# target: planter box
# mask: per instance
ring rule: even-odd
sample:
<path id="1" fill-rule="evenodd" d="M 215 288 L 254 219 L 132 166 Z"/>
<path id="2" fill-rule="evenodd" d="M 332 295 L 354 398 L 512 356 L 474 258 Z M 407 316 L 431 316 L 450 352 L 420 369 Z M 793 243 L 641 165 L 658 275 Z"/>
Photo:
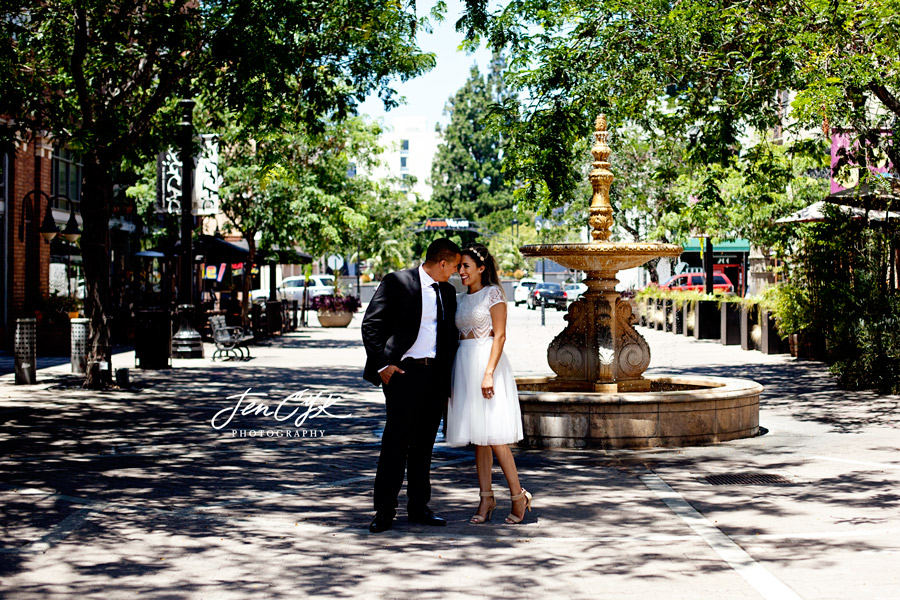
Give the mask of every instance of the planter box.
<path id="1" fill-rule="evenodd" d="M 317 313 L 317 317 L 319 322 L 322 327 L 347 327 L 350 323 L 354 314 L 348 311 L 336 312 L 320 310 Z"/>
<path id="2" fill-rule="evenodd" d="M 759 351 L 765 354 L 782 354 L 787 352 L 786 342 L 782 340 L 778 333 L 775 318 L 770 314 L 768 310 L 762 310 L 760 313 L 760 326 L 761 330 Z"/>
<path id="3" fill-rule="evenodd" d="M 721 336 L 721 316 L 717 301 L 713 300 L 703 300 L 695 302 L 694 315 L 694 329 L 693 334 L 696 339 L 700 340 L 709 339 L 718 340 Z"/>
<path id="4" fill-rule="evenodd" d="M 741 305 L 733 302 L 722 302 L 720 308 L 720 343 L 723 345 L 741 345 Z"/>
<path id="5" fill-rule="evenodd" d="M 676 334 L 683 334 L 684 330 L 684 321 L 685 323 L 683 306 L 678 306 L 673 300 L 673 308 L 672 312 L 673 316 L 673 325 L 672 332 Z"/>
<path id="6" fill-rule="evenodd" d="M 690 337 L 694 336 L 695 318 L 695 302 L 685 302 L 682 308 L 683 329 L 682 330 L 683 335 Z"/>
<path id="7" fill-rule="evenodd" d="M 760 337 L 761 333 L 759 323 L 759 308 L 755 305 L 751 307 L 741 306 L 741 325 L 740 329 L 741 339 L 741 347 L 745 350 L 758 350 L 760 346 Z"/>
<path id="8" fill-rule="evenodd" d="M 663 302 L 663 306 L 664 314 L 663 312 L 664 320 L 663 327 L 666 332 L 674 332 L 674 301 L 671 299 L 665 299 Z"/>
<path id="9" fill-rule="evenodd" d="M 819 360 L 824 361 L 827 357 L 827 351 L 825 347 L 825 342 L 820 334 L 810 334 L 803 331 L 798 334 L 791 334 L 788 339 L 790 351 L 791 355 L 799 359 L 814 360 Z"/>

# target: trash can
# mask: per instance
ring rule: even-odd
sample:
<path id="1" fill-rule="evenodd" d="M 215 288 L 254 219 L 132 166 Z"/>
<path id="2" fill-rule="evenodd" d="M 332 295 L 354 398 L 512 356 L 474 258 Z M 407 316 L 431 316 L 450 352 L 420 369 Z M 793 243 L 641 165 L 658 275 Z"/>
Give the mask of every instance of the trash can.
<path id="1" fill-rule="evenodd" d="M 89 327 L 89 319 L 85 318 L 73 318 L 71 321 L 71 333 L 70 337 L 71 343 L 71 367 L 72 373 L 82 375 L 86 374 L 87 360 L 87 350 Z"/>
<path id="2" fill-rule="evenodd" d="M 276 300 L 277 301 L 267 301 L 266 304 L 267 326 L 267 332 L 269 336 L 273 335 L 277 332 L 282 332 L 282 315 L 281 302 Z"/>
<path id="3" fill-rule="evenodd" d="M 37 335 L 36 318 L 19 318 L 16 322 L 14 345 L 14 353 L 15 385 L 31 385 L 36 383 L 36 341 Z"/>
<path id="4" fill-rule="evenodd" d="M 143 369 L 166 369 L 171 367 L 170 356 L 171 358 L 172 327 L 170 315 L 166 310 L 139 310 L 136 315 L 135 340 L 135 367 Z"/>
<path id="5" fill-rule="evenodd" d="M 254 303 L 251 307 L 251 325 L 254 338 L 261 339 L 268 337 L 268 329 L 266 321 L 265 305 L 261 303 Z"/>

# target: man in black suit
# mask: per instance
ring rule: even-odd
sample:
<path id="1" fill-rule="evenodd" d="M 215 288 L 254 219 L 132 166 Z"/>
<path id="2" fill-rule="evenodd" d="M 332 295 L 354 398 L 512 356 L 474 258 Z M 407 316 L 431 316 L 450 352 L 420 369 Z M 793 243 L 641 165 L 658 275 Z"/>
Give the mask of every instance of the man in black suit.
<path id="1" fill-rule="evenodd" d="M 425 263 L 417 268 L 395 272 L 385 276 L 368 306 L 362 325 L 362 334 L 367 356 L 364 378 L 376 385 L 383 385 L 386 408 L 386 419 L 374 488 L 375 517 L 370 525 L 370 532 L 377 533 L 391 528 L 405 471 L 407 480 L 408 515 L 411 522 L 438 526 L 445 525 L 446 521 L 434 515 L 427 505 L 431 496 L 430 473 L 431 456 L 437 431 L 450 391 L 451 370 L 458 342 L 458 332 L 454 324 L 456 308 L 455 290 L 447 281 L 457 269 L 461 256 L 459 247 L 449 239 L 441 238 L 433 242 L 427 250 Z"/>

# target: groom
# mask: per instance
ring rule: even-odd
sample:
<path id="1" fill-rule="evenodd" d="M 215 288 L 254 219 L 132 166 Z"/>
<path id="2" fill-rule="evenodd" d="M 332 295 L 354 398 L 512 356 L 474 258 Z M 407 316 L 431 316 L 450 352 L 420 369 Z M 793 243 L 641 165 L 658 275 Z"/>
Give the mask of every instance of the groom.
<path id="1" fill-rule="evenodd" d="M 434 514 L 427 505 L 431 497 L 430 468 L 432 451 L 437 431 L 450 391 L 450 374 L 458 342 L 458 333 L 454 323 L 456 308 L 455 289 L 447 282 L 461 261 L 460 247 L 448 239 L 440 238 L 427 247 L 425 263 L 417 268 L 390 273 L 384 277 L 369 305 L 362 322 L 362 336 L 367 355 L 364 378 L 377 386 L 382 384 L 385 396 L 386 418 L 374 488 L 375 517 L 368 528 L 376 534 L 391 528 L 405 471 L 407 480 L 408 516 L 411 522 L 440 526 L 447 522 Z"/>

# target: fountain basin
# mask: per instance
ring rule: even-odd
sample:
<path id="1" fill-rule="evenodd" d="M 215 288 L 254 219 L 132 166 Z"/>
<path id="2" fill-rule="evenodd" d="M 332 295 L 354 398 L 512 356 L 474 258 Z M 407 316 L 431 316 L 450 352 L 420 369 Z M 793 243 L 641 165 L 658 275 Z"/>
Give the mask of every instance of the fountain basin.
<path id="1" fill-rule="evenodd" d="M 632 448 L 672 447 L 709 444 L 759 435 L 759 396 L 764 387 L 756 382 L 741 379 L 700 376 L 656 376 L 644 378 L 650 381 L 650 392 L 603 393 L 560 391 L 553 377 L 521 377 L 516 379 L 522 412 L 525 438 L 520 444 L 526 447 L 543 448 L 582 448 L 587 447 L 611 449 Z"/>
<path id="2" fill-rule="evenodd" d="M 524 256 L 549 258 L 569 269 L 609 274 L 612 279 L 617 271 L 639 266 L 657 257 L 679 257 L 683 250 L 680 245 L 649 242 L 631 243 L 591 242 L 582 243 L 535 244 L 523 246 L 519 249 Z"/>

